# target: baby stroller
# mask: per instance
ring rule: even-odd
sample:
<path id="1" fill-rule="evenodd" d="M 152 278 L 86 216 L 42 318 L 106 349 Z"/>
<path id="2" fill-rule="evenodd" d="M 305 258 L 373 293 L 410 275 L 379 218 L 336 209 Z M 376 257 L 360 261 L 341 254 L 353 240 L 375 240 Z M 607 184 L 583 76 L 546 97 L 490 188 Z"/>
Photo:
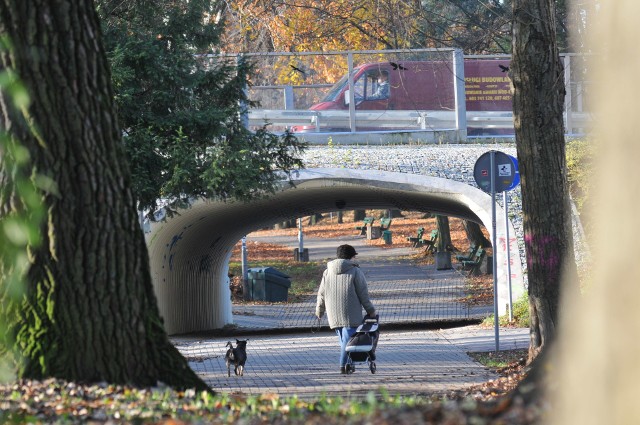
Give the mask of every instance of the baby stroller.
<path id="1" fill-rule="evenodd" d="M 362 324 L 356 329 L 356 333 L 349 340 L 345 349 L 347 356 L 346 373 L 349 374 L 355 372 L 355 363 L 367 363 L 372 374 L 376 373 L 375 352 L 377 346 L 379 335 L 378 327 L 379 325 L 379 315 L 374 318 L 365 317 Z"/>

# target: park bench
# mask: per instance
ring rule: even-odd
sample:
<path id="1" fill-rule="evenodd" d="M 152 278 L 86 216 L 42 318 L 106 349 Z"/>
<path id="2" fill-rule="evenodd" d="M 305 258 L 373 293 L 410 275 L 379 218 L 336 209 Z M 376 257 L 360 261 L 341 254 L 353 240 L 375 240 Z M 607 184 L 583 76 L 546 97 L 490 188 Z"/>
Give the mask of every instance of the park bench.
<path id="1" fill-rule="evenodd" d="M 472 274 L 478 271 L 480 267 L 485 256 L 486 252 L 482 247 L 479 247 L 471 260 L 462 260 L 461 262 L 462 266 L 462 270 L 467 270 Z"/>
<path id="2" fill-rule="evenodd" d="M 417 233 L 416 237 L 407 237 L 407 240 L 412 243 L 413 248 L 414 247 L 418 247 L 419 245 L 425 230 L 424 227 L 419 227 L 417 231 Z"/>
<path id="3" fill-rule="evenodd" d="M 438 231 L 439 230 L 435 229 L 431 231 L 429 240 L 425 239 L 421 239 L 423 240 L 419 243 L 419 246 L 426 246 L 426 250 L 429 252 L 434 252 L 436 248 L 435 245 L 436 242 L 438 237 Z"/>
<path id="4" fill-rule="evenodd" d="M 388 230 L 390 226 L 391 222 L 391 218 L 381 218 L 379 226 L 370 225 L 366 227 L 365 231 L 366 233 L 367 239 L 371 240 L 380 238 L 383 234 L 383 232 Z"/>
<path id="5" fill-rule="evenodd" d="M 473 258 L 480 245 L 472 244 L 469 250 L 466 254 L 462 254 L 456 255 L 456 260 L 460 262 L 473 260 Z"/>
<path id="6" fill-rule="evenodd" d="M 366 235 L 367 231 L 367 227 L 372 226 L 374 221 L 374 217 L 365 217 L 361 226 L 356 226 L 356 230 L 358 230 L 360 235 Z"/>

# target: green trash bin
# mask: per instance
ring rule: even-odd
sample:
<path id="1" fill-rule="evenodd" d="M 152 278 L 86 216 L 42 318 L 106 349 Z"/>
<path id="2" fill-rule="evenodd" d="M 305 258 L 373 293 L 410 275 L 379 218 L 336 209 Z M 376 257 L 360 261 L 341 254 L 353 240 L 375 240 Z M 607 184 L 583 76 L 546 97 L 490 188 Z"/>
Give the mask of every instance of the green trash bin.
<path id="1" fill-rule="evenodd" d="M 288 297 L 288 290 L 291 285 L 291 281 L 289 276 L 272 267 L 261 267 L 248 269 L 249 290 L 250 294 L 249 299 L 262 301 L 277 302 L 287 301 Z"/>
<path id="2" fill-rule="evenodd" d="M 392 244 L 392 232 L 388 230 L 386 230 L 382 232 L 382 237 L 386 245 L 387 244 Z"/>

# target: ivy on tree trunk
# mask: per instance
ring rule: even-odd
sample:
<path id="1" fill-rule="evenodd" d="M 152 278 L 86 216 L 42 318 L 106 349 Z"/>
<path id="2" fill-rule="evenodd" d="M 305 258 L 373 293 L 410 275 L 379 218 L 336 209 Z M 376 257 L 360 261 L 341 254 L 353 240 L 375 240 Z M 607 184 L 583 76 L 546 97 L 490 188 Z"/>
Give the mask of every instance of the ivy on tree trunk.
<path id="1" fill-rule="evenodd" d="M 13 49 L 2 52 L 2 65 L 19 75 L 32 98 L 28 113 L 37 135 L 11 111 L 4 100 L 0 103 L 4 127 L 30 151 L 35 169 L 55 182 L 58 190 L 44 196 L 48 217 L 41 230 L 44 243 L 30 252 L 32 265 L 28 275 L 26 291 L 15 326 L 18 346 L 25 358 L 19 372 L 21 377 L 39 379 L 53 377 L 67 380 L 152 386 L 162 382 L 177 388 L 207 389 L 206 385 L 189 367 L 187 362 L 170 342 L 163 328 L 152 286 L 144 237 L 139 225 L 131 183 L 113 103 L 110 77 L 93 0 L 0 0 L 0 33 L 10 37 Z M 12 199 L 3 199 L 1 214 L 12 213 Z"/>

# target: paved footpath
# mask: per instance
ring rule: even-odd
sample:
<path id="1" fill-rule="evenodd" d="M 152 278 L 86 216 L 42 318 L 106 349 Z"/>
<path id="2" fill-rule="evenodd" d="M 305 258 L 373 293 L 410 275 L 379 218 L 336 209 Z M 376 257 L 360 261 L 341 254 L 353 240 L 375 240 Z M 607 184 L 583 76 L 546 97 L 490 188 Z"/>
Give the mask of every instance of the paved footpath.
<path id="1" fill-rule="evenodd" d="M 427 279 L 425 273 L 437 283 L 459 280 L 458 272 L 452 270 L 446 276 L 400 263 L 393 267 L 384 267 L 381 255 L 403 254 L 398 251 L 368 249 L 360 240 L 315 240 L 310 238 L 305 241 L 313 261 L 315 252 L 320 252 L 320 258 L 330 257 L 329 251 L 341 243 L 352 243 L 359 252 L 358 258 L 369 275 L 371 296 L 375 303 L 377 297 L 384 297 L 378 308 L 381 313 L 380 338 L 377 350 L 376 373 L 372 374 L 366 364 L 357 364 L 354 375 L 339 374 L 337 337 L 334 332 L 326 329 L 315 333 L 311 331 L 313 305 L 309 304 L 287 311 L 282 305 L 270 306 L 234 306 L 235 321 L 243 331 L 242 339 L 248 338 L 248 359 L 244 377 L 228 376 L 224 358 L 226 342 L 233 337 L 204 337 L 182 336 L 172 338 L 173 342 L 188 360 L 191 367 L 213 388 L 221 392 L 253 394 L 274 393 L 283 396 L 296 395 L 301 398 L 316 398 L 323 395 L 359 398 L 372 391 L 379 394 L 382 387 L 390 394 L 412 395 L 442 393 L 486 382 L 498 376 L 472 360 L 466 353 L 472 351 L 494 351 L 496 347 L 494 328 L 486 329 L 475 326 L 435 330 L 400 329 L 395 324 L 415 321 L 421 300 L 425 295 L 411 296 L 407 286 L 414 280 L 419 284 Z M 500 349 L 528 348 L 528 329 L 510 329 L 500 329 L 499 340 Z M 265 333 L 265 328 L 276 328 L 280 330 L 293 324 L 297 328 L 293 333 L 281 334 Z M 406 296 L 386 297 L 390 287 Z M 294 245 L 295 241 L 278 241 L 284 244 Z M 421 272 L 419 279 L 413 275 L 417 269 Z"/>
<path id="2" fill-rule="evenodd" d="M 495 351 L 493 329 L 480 329 L 477 325 L 461 328 L 433 331 L 386 331 L 381 327 L 380 339 L 376 353 L 377 372 L 372 375 L 366 364 L 356 365 L 356 372 L 351 375 L 340 375 L 337 356 L 338 351 L 336 335 L 330 331 L 315 333 L 308 332 L 289 335 L 264 335 L 248 336 L 248 358 L 244 377 L 228 376 L 224 358 L 227 338 L 214 338 L 203 340 L 176 337 L 173 341 L 189 361 L 190 366 L 213 388 L 222 392 L 251 394 L 274 393 L 283 396 L 297 395 L 301 398 L 316 398 L 324 394 L 331 396 L 360 397 L 372 391 L 378 394 L 383 387 L 390 394 L 414 395 L 440 393 L 464 388 L 485 382 L 498 377 L 474 361 L 466 353 L 470 351 Z M 528 329 L 502 329 L 500 333 L 500 349 L 526 348 L 528 343 Z"/>

